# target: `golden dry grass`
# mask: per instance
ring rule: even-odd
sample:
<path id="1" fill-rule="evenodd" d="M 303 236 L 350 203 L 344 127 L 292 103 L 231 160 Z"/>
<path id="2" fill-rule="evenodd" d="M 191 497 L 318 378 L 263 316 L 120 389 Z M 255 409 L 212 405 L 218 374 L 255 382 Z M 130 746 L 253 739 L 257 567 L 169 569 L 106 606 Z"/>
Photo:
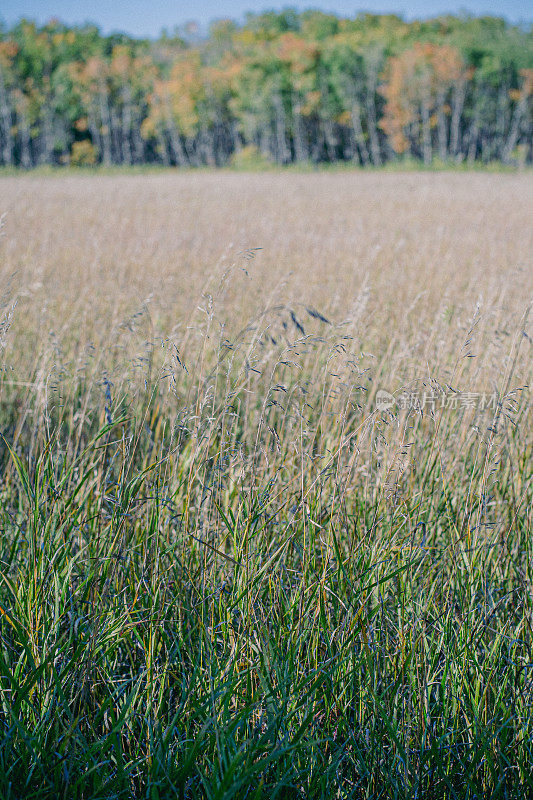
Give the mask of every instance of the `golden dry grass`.
<path id="1" fill-rule="evenodd" d="M 99 350 L 116 337 L 116 328 L 145 304 L 149 311 L 154 336 L 174 336 L 184 342 L 204 289 L 213 291 L 214 282 L 233 262 L 246 267 L 241 251 L 262 247 L 249 267 L 250 280 L 242 273 L 225 289 L 222 313 L 228 326 L 248 320 L 268 303 L 311 304 L 338 323 L 356 318 L 360 345 L 395 354 L 395 369 L 409 361 L 414 369 L 437 368 L 440 361 L 461 348 L 461 335 L 478 303 L 483 315 L 481 365 L 485 369 L 485 359 L 501 359 L 505 338 L 533 295 L 533 182 L 531 175 L 393 174 L 244 175 L 188 173 L 150 176 L 50 177 L 3 178 L 0 211 L 5 214 L 4 236 L 1 244 L 3 285 L 11 277 L 19 301 L 14 320 L 14 333 L 43 344 L 51 331 L 80 347 L 91 341 Z M 33 346 L 16 357 L 24 362 L 36 353 Z"/>
<path id="2" fill-rule="evenodd" d="M 2 178 L 0 209 L 6 215 L 2 248 L 2 277 L 17 273 L 16 281 L 25 296 L 17 313 L 36 324 L 38 310 L 42 324 L 56 330 L 79 319 L 81 337 L 106 336 L 111 326 L 149 296 L 152 315 L 161 329 L 184 324 L 210 275 L 222 272 L 246 248 L 261 247 L 250 270 L 253 280 L 235 287 L 227 310 L 251 315 L 271 293 L 291 302 L 314 304 L 339 320 L 349 317 L 364 286 L 368 292 L 369 313 L 389 323 L 381 336 L 407 338 L 405 318 L 413 320 L 420 339 L 426 339 L 443 308 L 454 305 L 471 312 L 478 302 L 495 314 L 498 308 L 520 313 L 533 291 L 531 255 L 533 248 L 533 182 L 531 175 L 377 174 L 258 175 L 189 173 L 148 176 L 53 177 Z"/>

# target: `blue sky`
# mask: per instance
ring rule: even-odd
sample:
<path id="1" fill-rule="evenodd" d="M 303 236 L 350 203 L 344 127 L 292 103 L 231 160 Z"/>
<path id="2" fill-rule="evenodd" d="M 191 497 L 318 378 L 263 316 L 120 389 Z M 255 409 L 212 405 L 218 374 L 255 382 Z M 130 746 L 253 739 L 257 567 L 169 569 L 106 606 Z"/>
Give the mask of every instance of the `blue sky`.
<path id="1" fill-rule="evenodd" d="M 120 30 L 135 35 L 156 36 L 164 26 L 170 29 L 187 21 L 196 20 L 204 26 L 214 18 L 229 17 L 240 20 L 246 11 L 258 12 L 268 8 L 281 8 L 289 6 L 301 9 L 312 7 L 350 16 L 361 10 L 399 13 L 408 18 L 433 16 L 441 13 L 465 11 L 474 14 L 491 14 L 505 17 L 514 22 L 533 20 L 533 2 L 529 0 L 464 0 L 460 3 L 453 0 L 315 0 L 294 0 L 287 2 L 272 0 L 170 0 L 93 0 L 88 3 L 81 0 L 3 0 L 0 4 L 0 18 L 9 24 L 24 16 L 44 22 L 54 16 L 68 23 L 96 22 L 105 32 Z"/>

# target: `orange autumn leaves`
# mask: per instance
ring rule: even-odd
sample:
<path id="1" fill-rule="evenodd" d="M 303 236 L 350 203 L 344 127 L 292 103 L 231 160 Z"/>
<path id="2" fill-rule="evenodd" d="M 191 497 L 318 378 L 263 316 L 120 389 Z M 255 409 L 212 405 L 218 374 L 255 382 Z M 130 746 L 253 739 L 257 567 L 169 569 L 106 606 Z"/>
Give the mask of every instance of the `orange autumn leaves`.
<path id="1" fill-rule="evenodd" d="M 437 125 L 437 113 L 449 113 L 449 107 L 445 105 L 445 100 L 451 88 L 460 81 L 462 74 L 466 77 L 466 72 L 460 55 L 456 49 L 447 45 L 441 46 L 429 43 L 417 43 L 410 49 L 389 59 L 380 91 L 386 101 L 384 112 L 380 125 L 390 139 L 393 149 L 400 154 L 405 153 L 409 145 L 408 133 L 411 126 L 421 124 L 424 118 L 429 118 L 431 127 Z"/>

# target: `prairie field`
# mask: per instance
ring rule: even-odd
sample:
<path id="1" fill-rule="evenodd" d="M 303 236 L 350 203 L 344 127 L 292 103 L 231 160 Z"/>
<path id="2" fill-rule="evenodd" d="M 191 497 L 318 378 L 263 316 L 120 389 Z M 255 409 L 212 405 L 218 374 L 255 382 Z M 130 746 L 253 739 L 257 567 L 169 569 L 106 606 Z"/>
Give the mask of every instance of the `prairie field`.
<path id="1" fill-rule="evenodd" d="M 533 795 L 533 414 L 533 184 L 532 173 L 379 172 L 251 173 L 195 171 L 110 175 L 61 174 L 0 177 L 1 268 L 0 481 L 0 797 L 5 798 L 406 798 L 515 798 Z"/>

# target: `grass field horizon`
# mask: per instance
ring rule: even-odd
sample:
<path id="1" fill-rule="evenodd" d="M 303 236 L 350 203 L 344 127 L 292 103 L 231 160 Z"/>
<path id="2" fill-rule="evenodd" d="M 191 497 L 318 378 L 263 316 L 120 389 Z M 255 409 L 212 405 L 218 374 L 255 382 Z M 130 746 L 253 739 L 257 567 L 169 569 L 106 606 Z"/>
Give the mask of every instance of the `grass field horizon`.
<path id="1" fill-rule="evenodd" d="M 253 173 L 201 171 L 122 174 L 1 175 L 0 184 L 1 323 L 0 434 L 2 521 L 0 604 L 0 796 L 7 798 L 498 798 L 526 797 L 533 790 L 532 573 L 533 182 L 530 172 L 346 171 Z"/>
<path id="2" fill-rule="evenodd" d="M 472 162 L 447 160 L 443 161 L 436 157 L 428 164 L 409 158 L 403 158 L 380 165 L 362 165 L 351 161 L 323 162 L 310 161 L 281 164 L 254 156 L 241 158 L 237 158 L 227 164 L 218 166 L 167 166 L 156 163 L 147 163 L 132 165 L 53 165 L 45 164 L 33 166 L 28 168 L 0 165 L 0 179 L 8 177 L 50 177 L 103 176 L 168 175 L 184 176 L 191 174 L 205 174 L 209 175 L 230 173 L 245 174 L 336 174 L 340 173 L 357 174 L 451 173 L 468 174 L 526 174 L 532 171 L 533 167 L 528 163 L 517 160 L 508 164 L 497 160 Z"/>

